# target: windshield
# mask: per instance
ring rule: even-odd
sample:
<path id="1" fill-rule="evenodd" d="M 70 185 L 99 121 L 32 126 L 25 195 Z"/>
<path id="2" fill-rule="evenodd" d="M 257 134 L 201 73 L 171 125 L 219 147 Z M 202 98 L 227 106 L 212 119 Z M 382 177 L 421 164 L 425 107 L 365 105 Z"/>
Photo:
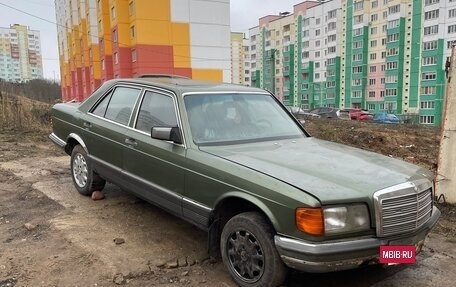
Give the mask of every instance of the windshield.
<path id="1" fill-rule="evenodd" d="M 269 94 L 202 94 L 200 95 L 188 95 L 184 98 L 193 139 L 196 144 L 220 144 L 261 141 L 276 139 L 294 138 L 304 136 L 303 131 L 275 100 Z"/>

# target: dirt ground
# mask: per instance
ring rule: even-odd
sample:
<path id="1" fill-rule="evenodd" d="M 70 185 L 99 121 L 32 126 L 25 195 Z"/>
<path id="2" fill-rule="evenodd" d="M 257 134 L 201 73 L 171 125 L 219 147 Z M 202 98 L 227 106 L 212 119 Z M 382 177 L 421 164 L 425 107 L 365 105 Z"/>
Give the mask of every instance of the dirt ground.
<path id="1" fill-rule="evenodd" d="M 106 198 L 100 201 L 94 201 L 77 193 L 71 182 L 69 167 L 69 158 L 49 141 L 44 133 L 21 133 L 3 130 L 0 134 L 0 287 L 31 286 L 235 286 L 219 259 L 207 257 L 206 248 L 206 234 L 187 223 L 111 185 L 104 190 Z M 403 265 L 388 267 L 372 266 L 361 269 L 329 274 L 311 274 L 291 272 L 286 286 L 414 286 L 452 286 L 456 278 L 456 206 L 438 204 L 443 215 L 433 232 L 429 235 L 424 248 L 415 265 Z M 312 135 L 380 152 L 434 169 L 438 146 L 438 131 L 431 129 L 412 129 L 351 122 L 307 121 L 306 126 Z"/>

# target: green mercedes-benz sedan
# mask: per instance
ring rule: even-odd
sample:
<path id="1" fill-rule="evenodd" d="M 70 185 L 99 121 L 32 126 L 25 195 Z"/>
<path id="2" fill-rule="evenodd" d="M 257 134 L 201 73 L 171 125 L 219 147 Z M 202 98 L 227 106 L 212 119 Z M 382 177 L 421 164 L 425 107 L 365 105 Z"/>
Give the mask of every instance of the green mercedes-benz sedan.
<path id="1" fill-rule="evenodd" d="M 109 80 L 83 102 L 56 104 L 52 110 L 53 132 L 49 138 L 71 156 L 71 174 L 75 187 L 81 194 L 90 195 L 93 191 L 102 189 L 107 180 L 207 231 L 210 250 L 220 250 L 223 261 L 235 282 L 242 286 L 277 286 L 284 282 L 288 268 L 311 272 L 327 272 L 355 268 L 363 265 L 379 263 L 381 246 L 398 245 L 414 246 L 417 253 L 421 250 L 425 237 L 438 220 L 440 212 L 433 204 L 433 174 L 427 170 L 405 162 L 362 150 L 313 138 L 274 96 L 265 90 L 235 85 L 198 81 L 170 76 L 151 76 L 147 78 Z"/>

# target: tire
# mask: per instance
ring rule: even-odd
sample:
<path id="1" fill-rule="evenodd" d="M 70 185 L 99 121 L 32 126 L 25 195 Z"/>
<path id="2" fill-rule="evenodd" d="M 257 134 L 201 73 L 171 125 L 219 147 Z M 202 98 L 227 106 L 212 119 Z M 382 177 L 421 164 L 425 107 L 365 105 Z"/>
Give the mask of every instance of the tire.
<path id="1" fill-rule="evenodd" d="M 246 212 L 235 216 L 228 221 L 223 229 L 220 242 L 222 259 L 231 276 L 238 285 L 243 286 L 279 286 L 285 281 L 287 273 L 287 269 L 280 257 L 275 247 L 273 239 L 275 234 L 274 230 L 267 220 L 260 214 L 256 212 Z"/>
<path id="2" fill-rule="evenodd" d="M 92 194 L 93 191 L 97 190 L 101 190 L 100 191 L 104 188 L 106 181 L 93 171 L 86 152 L 81 145 L 76 145 L 73 149 L 71 155 L 71 174 L 74 186 L 80 194 L 88 196 Z"/>

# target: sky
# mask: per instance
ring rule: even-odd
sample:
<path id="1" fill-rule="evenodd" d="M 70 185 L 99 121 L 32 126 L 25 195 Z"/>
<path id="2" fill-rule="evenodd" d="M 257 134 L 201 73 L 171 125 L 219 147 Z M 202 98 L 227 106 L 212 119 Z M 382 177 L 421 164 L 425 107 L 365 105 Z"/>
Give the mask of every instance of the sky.
<path id="1" fill-rule="evenodd" d="M 55 80 L 60 80 L 60 71 L 59 67 L 55 11 L 54 6 L 54 0 L 0 0 L 0 27 L 8 27 L 13 24 L 19 24 L 29 26 L 31 30 L 40 30 L 43 62 L 43 76 L 48 79 Z M 303 2 L 303 0 L 230 0 L 231 30 L 237 32 L 247 32 L 249 28 L 256 26 L 260 17 L 271 14 L 277 14 L 285 11 L 292 12 L 294 5 Z M 1 5 L 2 4 L 8 5 L 30 14 L 29 15 Z M 30 15 L 38 16 L 39 18 L 34 17 Z"/>

